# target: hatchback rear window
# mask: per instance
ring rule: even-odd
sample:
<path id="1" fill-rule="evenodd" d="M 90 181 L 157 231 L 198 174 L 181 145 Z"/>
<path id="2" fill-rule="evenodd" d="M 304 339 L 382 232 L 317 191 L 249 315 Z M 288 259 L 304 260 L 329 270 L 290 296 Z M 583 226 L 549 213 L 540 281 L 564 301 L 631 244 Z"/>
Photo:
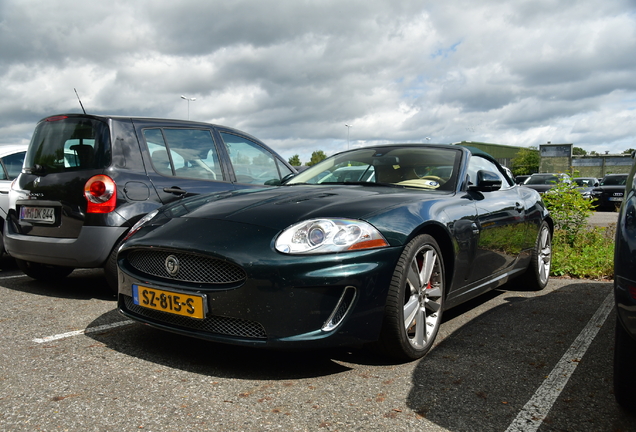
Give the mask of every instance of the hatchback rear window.
<path id="1" fill-rule="evenodd" d="M 25 169 L 33 172 L 36 170 L 45 174 L 58 172 L 84 170 L 101 169 L 110 165 L 110 142 L 108 126 L 102 122 L 88 118 L 62 116 L 46 119 L 37 125 L 26 156 Z"/>

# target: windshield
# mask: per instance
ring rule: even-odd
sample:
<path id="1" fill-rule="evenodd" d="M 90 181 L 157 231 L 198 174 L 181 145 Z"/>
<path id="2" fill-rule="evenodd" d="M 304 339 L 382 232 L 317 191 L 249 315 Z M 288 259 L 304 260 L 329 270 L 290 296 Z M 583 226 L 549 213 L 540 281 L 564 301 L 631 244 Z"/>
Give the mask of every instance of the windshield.
<path id="1" fill-rule="evenodd" d="M 577 178 L 573 181 L 578 185 L 576 186 L 585 187 L 590 187 L 594 186 L 597 182 L 597 180 L 593 178 Z"/>
<path id="2" fill-rule="evenodd" d="M 627 175 L 623 176 L 609 176 L 604 178 L 601 184 L 601 185 L 605 186 L 610 185 L 626 185 Z"/>
<path id="3" fill-rule="evenodd" d="M 420 147 L 378 147 L 354 150 L 335 155 L 302 172 L 285 183 L 289 185 L 298 184 L 330 184 L 365 183 L 390 184 L 422 189 L 451 191 L 455 189 L 458 169 L 461 152 L 455 149 L 427 146 Z"/>
<path id="4" fill-rule="evenodd" d="M 532 176 L 526 180 L 525 184 L 530 185 L 553 185 L 557 183 L 558 181 L 558 177 L 553 175 L 549 175 L 545 176 Z"/>
<path id="5" fill-rule="evenodd" d="M 32 171 L 38 164 L 43 173 L 47 173 L 93 169 L 98 169 L 106 167 L 110 164 L 110 147 L 109 130 L 106 124 L 89 118 L 60 116 L 46 119 L 37 125 L 27 152 L 24 168 Z"/>

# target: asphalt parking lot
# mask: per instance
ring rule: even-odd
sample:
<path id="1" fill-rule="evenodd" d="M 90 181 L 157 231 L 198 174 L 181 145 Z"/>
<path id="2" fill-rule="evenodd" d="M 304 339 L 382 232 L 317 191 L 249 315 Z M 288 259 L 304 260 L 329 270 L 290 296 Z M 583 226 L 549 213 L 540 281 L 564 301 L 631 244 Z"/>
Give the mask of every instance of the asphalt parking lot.
<path id="1" fill-rule="evenodd" d="M 597 212 L 593 212 L 590 216 L 587 221 L 590 226 L 595 226 L 606 227 L 612 224 L 616 224 L 618 217 L 618 212 L 614 211 L 602 211 Z"/>
<path id="2" fill-rule="evenodd" d="M 619 410 L 612 393 L 612 363 L 615 314 L 611 295 L 612 283 L 553 279 L 543 292 L 515 291 L 514 282 L 446 313 L 437 345 L 423 360 L 397 365 L 362 349 L 339 349 L 310 352 L 274 352 L 225 346 L 181 337 L 127 321 L 119 315 L 100 270 L 77 270 L 61 285 L 34 281 L 18 272 L 8 257 L 1 260 L 0 284 L 2 333 L 0 337 L 0 430 L 7 431 L 139 431 L 211 430 L 218 431 L 551 431 L 636 431 L 636 418 Z"/>

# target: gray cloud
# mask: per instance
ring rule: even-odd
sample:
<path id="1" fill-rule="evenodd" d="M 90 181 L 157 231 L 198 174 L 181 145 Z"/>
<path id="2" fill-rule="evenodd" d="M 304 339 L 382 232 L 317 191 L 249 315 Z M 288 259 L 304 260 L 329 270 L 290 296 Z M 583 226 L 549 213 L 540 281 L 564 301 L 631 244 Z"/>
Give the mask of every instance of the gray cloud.
<path id="1" fill-rule="evenodd" d="M 540 0 L 515 2 L 452 0 L 443 3 L 427 1 L 213 1 L 119 1 L 101 2 L 0 0 L 0 87 L 0 144 L 28 141 L 36 120 L 49 114 L 81 110 L 72 88 L 77 88 L 88 111 L 98 113 L 186 118 L 188 105 L 180 97 L 181 93 L 198 99 L 190 104 L 190 118 L 241 128 L 271 144 L 287 157 L 297 153 L 306 161 L 315 149 L 330 153 L 347 148 L 347 124 L 351 124 L 351 146 L 393 142 L 421 142 L 429 135 L 435 143 L 471 140 L 529 146 L 547 142 L 571 142 L 589 150 L 619 152 L 635 146 L 636 2 L 630 0 L 607 2 L 600 0 Z"/>

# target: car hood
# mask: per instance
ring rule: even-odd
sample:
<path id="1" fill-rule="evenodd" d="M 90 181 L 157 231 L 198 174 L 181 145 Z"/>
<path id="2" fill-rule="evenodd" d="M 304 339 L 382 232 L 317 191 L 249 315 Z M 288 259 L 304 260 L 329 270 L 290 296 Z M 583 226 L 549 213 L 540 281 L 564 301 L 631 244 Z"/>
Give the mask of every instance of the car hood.
<path id="1" fill-rule="evenodd" d="M 554 187 L 554 185 L 538 184 L 524 184 L 521 186 L 533 189 L 541 193 L 545 192 Z"/>
<path id="2" fill-rule="evenodd" d="M 299 185 L 264 189 L 235 191 L 225 193 L 204 195 L 189 198 L 163 208 L 163 215 L 168 218 L 180 217 L 202 219 L 229 220 L 233 222 L 262 226 L 280 230 L 302 220 L 324 217 L 336 217 L 368 220 L 374 216 L 388 211 L 396 206 L 415 201 L 419 202 L 438 199 L 449 195 L 445 192 L 407 189 L 399 187 L 349 185 L 345 186 L 323 186 Z"/>

